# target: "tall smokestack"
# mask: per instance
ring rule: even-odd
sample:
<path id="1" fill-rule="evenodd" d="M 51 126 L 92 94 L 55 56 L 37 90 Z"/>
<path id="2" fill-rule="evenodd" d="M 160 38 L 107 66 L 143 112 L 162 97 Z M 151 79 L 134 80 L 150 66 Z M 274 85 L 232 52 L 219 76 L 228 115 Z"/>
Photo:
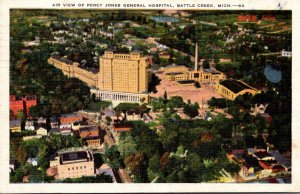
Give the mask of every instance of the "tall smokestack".
<path id="1" fill-rule="evenodd" d="M 195 70 L 196 71 L 197 71 L 198 65 L 198 44 L 196 41 L 195 52 L 195 68 L 194 66 Z"/>

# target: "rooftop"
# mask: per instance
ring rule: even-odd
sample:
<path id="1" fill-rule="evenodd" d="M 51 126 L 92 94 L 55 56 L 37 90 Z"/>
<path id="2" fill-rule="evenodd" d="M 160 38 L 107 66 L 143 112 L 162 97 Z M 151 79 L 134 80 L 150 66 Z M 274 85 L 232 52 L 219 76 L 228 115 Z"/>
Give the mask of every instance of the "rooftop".
<path id="1" fill-rule="evenodd" d="M 59 117 L 62 118 L 75 117 L 82 117 L 78 114 L 76 113 L 70 113 L 66 114 L 63 114 Z"/>
<path id="2" fill-rule="evenodd" d="M 227 79 L 229 80 L 224 80 L 219 83 L 224 86 L 230 90 L 235 93 L 239 93 L 241 91 L 247 89 L 249 89 L 256 90 L 253 88 L 241 81 L 232 79 Z"/>

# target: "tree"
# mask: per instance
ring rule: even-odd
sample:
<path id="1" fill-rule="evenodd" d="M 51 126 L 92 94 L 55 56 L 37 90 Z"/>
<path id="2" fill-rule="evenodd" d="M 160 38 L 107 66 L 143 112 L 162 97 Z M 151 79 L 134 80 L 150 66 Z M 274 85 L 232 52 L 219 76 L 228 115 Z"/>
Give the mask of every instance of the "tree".
<path id="1" fill-rule="evenodd" d="M 198 108 L 196 106 L 189 104 L 187 105 L 185 105 L 183 111 L 185 114 L 191 118 L 193 118 L 197 116 L 198 116 L 199 112 L 198 113 Z"/>
<path id="2" fill-rule="evenodd" d="M 125 138 L 120 140 L 118 146 L 118 150 L 120 153 L 122 157 L 127 157 L 127 156 L 135 153 L 136 151 L 136 146 L 137 148 L 136 144 L 133 139 L 131 135 L 127 135 Z"/>
<path id="3" fill-rule="evenodd" d="M 21 163 L 21 164 L 25 164 L 27 160 L 27 151 L 25 147 L 21 145 L 22 146 L 19 146 L 18 150 L 17 148 L 16 157 L 17 161 Z"/>
<path id="4" fill-rule="evenodd" d="M 201 86 L 199 82 L 195 82 L 195 87 L 197 88 L 201 88 Z"/>
<path id="5" fill-rule="evenodd" d="M 105 147 L 105 155 L 107 159 L 108 164 L 114 169 L 118 169 L 121 165 L 121 156 L 119 151 L 118 150 L 117 146 L 113 145 L 114 146 L 109 147 L 111 148 Z"/>
<path id="6" fill-rule="evenodd" d="M 209 60 L 205 59 L 203 62 L 203 68 L 205 69 L 209 69 L 210 67 L 210 65 Z"/>
<path id="7" fill-rule="evenodd" d="M 182 108 L 185 104 L 182 97 L 180 96 L 172 96 L 169 101 L 170 102 L 172 102 L 176 108 Z"/>
<path id="8" fill-rule="evenodd" d="M 109 126 L 112 120 L 109 116 L 106 116 L 105 118 L 107 126 L 108 124 Z"/>

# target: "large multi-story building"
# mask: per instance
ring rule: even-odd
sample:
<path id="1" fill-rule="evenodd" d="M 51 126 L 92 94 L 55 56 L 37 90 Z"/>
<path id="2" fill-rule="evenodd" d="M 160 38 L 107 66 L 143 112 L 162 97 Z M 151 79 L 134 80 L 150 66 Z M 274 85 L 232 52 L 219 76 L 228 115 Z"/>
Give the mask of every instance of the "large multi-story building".
<path id="1" fill-rule="evenodd" d="M 147 57 L 142 57 L 140 52 L 133 52 L 129 54 L 124 54 L 114 53 L 113 51 L 107 50 L 102 57 L 101 55 L 99 62 L 100 68 L 98 87 L 103 90 L 113 91 L 120 92 L 139 93 L 146 92 L 148 88 L 148 73 L 147 69 L 149 61 Z"/>
<path id="2" fill-rule="evenodd" d="M 64 58 L 52 57 L 48 59 L 48 63 L 53 65 L 57 68 L 61 69 L 66 76 L 71 77 L 76 77 L 86 83 L 89 86 L 97 89 L 91 89 L 91 92 L 96 94 L 96 97 L 103 100 L 108 100 L 132 102 L 148 102 L 149 98 L 147 91 L 149 78 L 148 70 L 149 58 L 141 55 L 140 51 L 134 51 L 129 54 L 125 54 L 115 53 L 111 50 L 107 50 L 99 60 L 100 71 L 92 71 L 80 68 L 78 63 L 74 63 Z"/>
<path id="3" fill-rule="evenodd" d="M 56 178 L 59 179 L 74 178 L 78 178 L 84 176 L 93 176 L 95 173 L 94 164 L 94 160 L 92 152 L 87 150 L 82 150 L 80 151 L 67 151 L 60 153 L 58 153 L 58 155 L 55 159 L 55 160 L 50 161 L 50 167 L 55 168 L 57 169 L 57 173 Z"/>
<path id="4" fill-rule="evenodd" d="M 52 57 L 51 56 L 48 60 L 48 63 L 56 67 L 57 68 L 62 70 L 63 74 L 69 77 L 75 77 L 81 80 L 91 87 L 97 87 L 98 83 L 98 71 L 94 69 L 90 68 L 87 68 L 79 67 L 79 63 L 75 62 L 73 62 L 65 58 L 61 58 L 56 56 Z"/>

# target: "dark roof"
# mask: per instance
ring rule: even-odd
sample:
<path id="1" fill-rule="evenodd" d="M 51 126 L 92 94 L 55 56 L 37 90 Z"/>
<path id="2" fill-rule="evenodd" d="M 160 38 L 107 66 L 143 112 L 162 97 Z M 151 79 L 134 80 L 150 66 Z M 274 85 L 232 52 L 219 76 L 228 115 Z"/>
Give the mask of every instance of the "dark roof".
<path id="1" fill-rule="evenodd" d="M 219 83 L 233 92 L 235 93 L 239 93 L 241 91 L 245 89 L 254 89 L 240 81 L 231 79 L 227 79 L 229 80 L 224 80 Z"/>
<path id="2" fill-rule="evenodd" d="M 73 152 L 61 154 L 62 160 L 65 161 L 80 160 L 84 159 L 88 159 L 88 156 L 86 151 L 80 151 L 76 152 Z"/>
<path id="3" fill-rule="evenodd" d="M 58 56 L 53 56 L 52 58 L 56 59 L 57 60 L 65 63 L 70 65 L 74 63 L 72 61 L 65 58 L 62 58 Z"/>
<path id="4" fill-rule="evenodd" d="M 10 120 L 10 128 L 15 127 L 19 127 L 21 125 L 21 121 L 19 120 Z"/>
<path id="5" fill-rule="evenodd" d="M 195 80 L 181 80 L 176 82 L 180 83 L 178 84 L 188 84 L 195 83 Z"/>

